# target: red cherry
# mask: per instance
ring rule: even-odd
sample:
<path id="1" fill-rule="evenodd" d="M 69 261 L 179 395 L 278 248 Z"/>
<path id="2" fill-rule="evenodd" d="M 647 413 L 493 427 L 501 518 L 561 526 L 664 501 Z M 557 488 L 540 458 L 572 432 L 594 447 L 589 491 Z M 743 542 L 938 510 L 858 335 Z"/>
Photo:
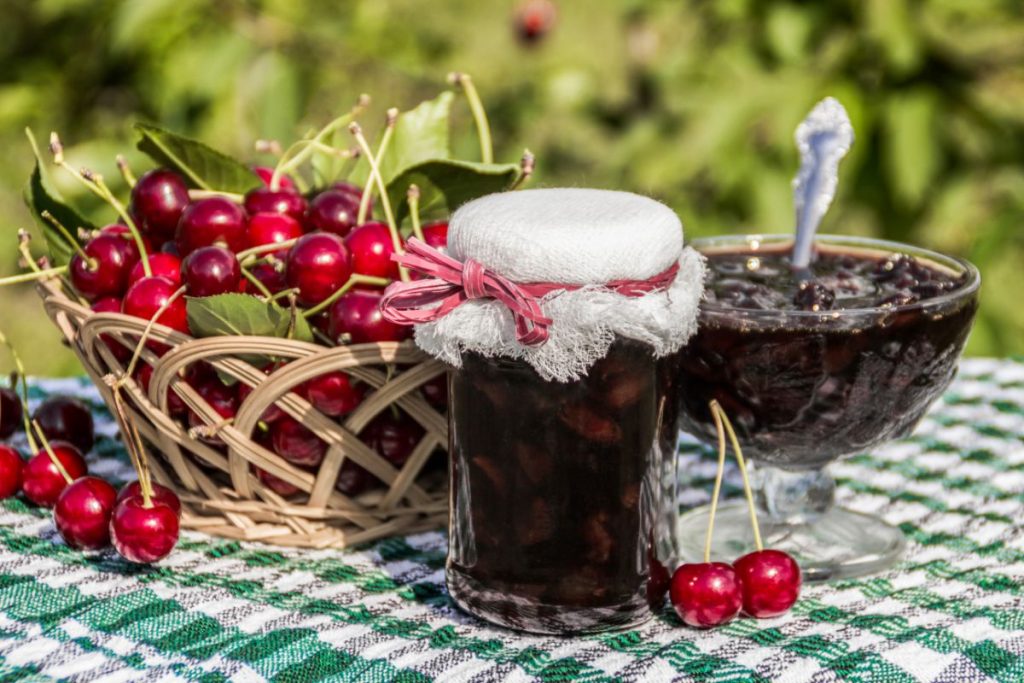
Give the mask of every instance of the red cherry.
<path id="1" fill-rule="evenodd" d="M 799 597 L 801 585 L 801 572 L 797 563 L 790 555 L 782 551 L 770 549 L 748 553 L 732 563 L 742 584 L 743 611 L 751 616 L 758 618 L 766 618 L 778 616 L 789 610 Z"/>
<path id="2" fill-rule="evenodd" d="M 89 452 L 94 444 L 94 421 L 89 407 L 82 401 L 74 397 L 53 395 L 47 398 L 38 405 L 32 416 L 33 421 L 37 422 L 47 439 L 51 441 L 57 440 L 69 442 L 83 453 Z"/>
<path id="3" fill-rule="evenodd" d="M 178 288 L 172 281 L 160 276 L 143 277 L 130 287 L 123 301 L 122 313 L 150 321 L 175 293 Z M 186 304 L 184 297 L 178 296 L 159 316 L 157 322 L 185 334 L 189 333 Z"/>
<path id="4" fill-rule="evenodd" d="M 11 446 L 0 445 L 0 499 L 5 499 L 11 497 L 21 490 L 25 463 L 19 452 Z"/>
<path id="5" fill-rule="evenodd" d="M 43 449 L 36 453 L 25 465 L 23 471 L 22 491 L 31 502 L 43 507 L 52 507 L 68 484 L 51 459 L 47 451 Z M 70 443 L 59 441 L 51 441 L 50 447 L 73 481 L 85 475 L 87 471 L 86 463 L 79 450 Z"/>
<path id="6" fill-rule="evenodd" d="M 258 213 L 250 216 L 248 223 L 248 244 L 250 248 L 286 242 L 301 237 L 304 233 L 302 226 L 298 221 L 288 215 L 273 213 Z M 271 252 L 284 258 L 287 250 Z"/>
<path id="7" fill-rule="evenodd" d="M 241 267 L 234 253 L 221 246 L 207 246 L 195 250 L 182 262 L 182 274 L 190 295 L 196 297 L 204 297 L 238 291 L 241 278 Z"/>
<path id="8" fill-rule="evenodd" d="M 439 410 L 447 410 L 448 391 L 447 374 L 442 374 L 425 383 L 421 386 L 421 390 L 428 403 Z"/>
<path id="9" fill-rule="evenodd" d="M 139 230 L 161 241 L 173 238 L 178 222 L 183 211 L 189 203 L 188 189 L 183 179 L 174 172 L 164 169 L 155 169 L 141 176 L 132 189 L 131 195 L 130 212 Z"/>
<path id="10" fill-rule="evenodd" d="M 437 222 L 429 223 L 422 226 L 422 231 L 425 243 L 432 247 L 443 251 L 447 251 L 448 221 L 439 221 Z"/>
<path id="11" fill-rule="evenodd" d="M 277 420 L 287 414 L 275 403 L 267 407 L 261 415 L 260 420 L 265 423 L 269 424 Z M 243 382 L 238 382 L 238 400 L 241 405 L 253 392 L 253 388 Z M 263 371 L 266 375 L 283 365 L 279 363 L 264 369 Z"/>
<path id="12" fill-rule="evenodd" d="M 176 255 L 162 252 L 150 253 L 147 260 L 153 276 L 165 277 L 177 287 L 181 285 L 181 261 Z M 135 264 L 130 272 L 128 279 L 129 287 L 146 276 L 141 260 Z"/>
<path id="13" fill-rule="evenodd" d="M 309 205 L 306 217 L 307 224 L 313 229 L 332 233 L 344 238 L 355 226 L 358 213 L 360 200 L 359 195 L 347 191 L 336 189 L 329 189 L 316 196 Z"/>
<path id="14" fill-rule="evenodd" d="M 298 392 L 318 410 L 326 415 L 333 417 L 338 417 L 349 414 L 361 403 L 366 390 L 364 385 L 352 379 L 344 372 L 339 371 L 329 373 L 313 378 L 299 387 Z"/>
<path id="15" fill-rule="evenodd" d="M 80 549 L 101 549 L 110 544 L 110 520 L 115 505 L 116 491 L 107 481 L 94 476 L 86 476 L 78 479 L 66 487 L 57 499 L 53 512 L 54 523 L 61 536 L 70 547 Z"/>
<path id="16" fill-rule="evenodd" d="M 258 280 L 272 295 L 282 291 L 288 287 L 285 274 L 285 266 L 283 260 L 274 262 L 260 262 L 253 265 L 248 268 L 250 274 Z M 256 293 L 256 288 L 247 280 L 243 280 L 240 291 L 244 293 Z"/>
<path id="17" fill-rule="evenodd" d="M 181 512 L 181 503 L 174 491 L 158 483 L 153 482 L 152 485 L 152 492 L 151 499 L 153 503 L 165 505 L 171 508 L 180 519 Z M 117 494 L 116 503 L 120 503 L 129 498 L 143 499 L 141 486 L 140 482 L 136 480 L 124 485 Z"/>
<path id="18" fill-rule="evenodd" d="M 132 356 L 133 350 L 117 342 L 111 335 L 104 334 L 99 337 L 107 346 L 111 351 L 116 359 L 122 363 L 128 362 Z M 90 308 L 95 313 L 121 313 L 122 303 L 120 299 L 113 297 L 106 297 L 93 303 Z"/>
<path id="19" fill-rule="evenodd" d="M 237 412 L 238 404 L 238 393 L 235 387 L 226 385 L 217 379 L 213 378 L 208 380 L 192 383 L 196 391 L 224 421 L 234 418 Z M 206 424 L 195 411 L 189 411 L 189 427 L 200 427 Z M 217 436 L 202 437 L 208 443 L 220 444 L 221 440 Z"/>
<path id="20" fill-rule="evenodd" d="M 238 205 L 223 197 L 213 197 L 197 201 L 189 205 L 182 214 L 176 231 L 176 241 L 180 258 L 186 257 L 193 251 L 201 247 L 222 244 L 235 253 L 242 250 L 247 246 L 245 211 Z"/>
<path id="21" fill-rule="evenodd" d="M 127 226 L 120 224 L 112 224 L 103 227 L 99 230 L 99 234 L 116 236 L 123 240 L 128 246 L 133 257 L 137 262 L 141 257 L 137 244 L 131 231 Z M 141 234 L 141 239 L 147 253 L 153 253 L 153 246 L 151 241 L 145 234 Z"/>
<path id="22" fill-rule="evenodd" d="M 408 327 L 394 324 L 384 319 L 380 311 L 381 294 L 375 291 L 351 290 L 343 295 L 330 307 L 329 336 L 337 341 L 345 334 L 351 343 L 366 343 L 392 341 L 400 341 L 409 337 L 412 330 Z"/>
<path id="23" fill-rule="evenodd" d="M 360 435 L 361 439 L 365 442 L 397 468 L 401 468 L 405 464 L 422 437 L 424 432 L 423 428 L 415 421 L 404 415 L 397 417 L 390 410 L 381 413 L 370 422 Z"/>
<path id="24" fill-rule="evenodd" d="M 275 452 L 284 459 L 296 465 L 312 467 L 318 466 L 322 461 L 327 449 L 327 444 L 314 433 L 292 417 L 285 415 L 271 425 L 271 441 Z"/>
<path id="25" fill-rule="evenodd" d="M 286 481 L 260 468 L 253 466 L 253 470 L 259 481 L 280 496 L 285 497 L 289 497 L 302 491 L 301 489 Z"/>
<path id="26" fill-rule="evenodd" d="M 265 186 L 269 188 L 274 172 L 273 168 L 265 166 L 254 166 L 252 170 L 263 182 Z M 284 189 L 294 189 L 294 181 L 288 176 L 283 174 L 278 177 L 278 187 Z"/>
<path id="27" fill-rule="evenodd" d="M 532 46 L 538 43 L 546 36 L 553 26 L 556 18 L 556 9 L 552 0 L 525 0 L 516 12 L 514 25 L 520 41 L 525 45 Z"/>
<path id="28" fill-rule="evenodd" d="M 182 398 L 172 389 L 168 387 L 167 394 L 167 400 L 168 412 L 172 417 L 179 418 L 185 416 L 188 410 L 187 406 Z M 136 367 L 134 378 L 142 390 L 148 394 L 149 387 L 153 371 L 152 367 L 144 363 L 139 363 Z"/>
<path id="29" fill-rule="evenodd" d="M 363 193 L 363 188 L 347 181 L 336 181 L 331 187 L 331 189 L 336 190 L 355 196 L 357 200 L 361 200 Z"/>
<path id="30" fill-rule="evenodd" d="M 347 282 L 351 273 L 350 256 L 340 237 L 329 233 L 318 232 L 305 235 L 291 248 L 287 257 L 286 276 L 288 285 L 298 289 L 298 302 L 304 306 L 313 306 L 325 300 Z"/>
<path id="31" fill-rule="evenodd" d="M 400 277 L 397 263 L 391 261 L 391 256 L 394 252 L 394 245 L 387 225 L 377 222 L 370 222 L 363 224 L 351 231 L 345 239 L 345 244 L 351 255 L 352 271 L 364 275 L 394 279 Z"/>
<path id="32" fill-rule="evenodd" d="M 178 541 L 180 528 L 178 514 L 170 506 L 153 502 L 152 507 L 146 508 L 141 497 L 133 497 L 123 500 L 115 506 L 110 525 L 111 539 L 116 550 L 123 558 L 136 563 L 153 563 L 168 556 Z"/>
<path id="33" fill-rule="evenodd" d="M 671 601 L 679 618 L 688 625 L 700 628 L 706 628 L 727 623 L 738 614 L 742 606 L 742 589 L 740 580 L 732 566 L 723 562 L 684 564 L 677 568 L 672 577 L 670 591 Z"/>
<path id="34" fill-rule="evenodd" d="M 77 291 L 90 301 L 109 296 L 122 296 L 127 288 L 129 275 L 138 258 L 133 246 L 119 236 L 108 234 L 100 234 L 85 245 L 82 251 L 75 254 L 69 263 L 69 273 L 72 284 Z"/>
<path id="35" fill-rule="evenodd" d="M 260 213 L 274 213 L 287 215 L 298 221 L 303 220 L 307 207 L 307 202 L 302 195 L 291 189 L 284 189 L 272 190 L 268 187 L 259 187 L 247 193 L 244 199 L 244 206 L 247 213 L 253 215 Z"/>
<path id="36" fill-rule="evenodd" d="M 0 438 L 5 439 L 9 437 L 21 427 L 23 419 L 23 412 L 20 400 L 14 390 L 5 387 L 0 389 Z"/>
<path id="37" fill-rule="evenodd" d="M 378 481 L 369 472 L 360 466 L 349 460 L 346 460 L 340 469 L 336 483 L 336 489 L 347 496 L 356 496 L 372 487 Z"/>

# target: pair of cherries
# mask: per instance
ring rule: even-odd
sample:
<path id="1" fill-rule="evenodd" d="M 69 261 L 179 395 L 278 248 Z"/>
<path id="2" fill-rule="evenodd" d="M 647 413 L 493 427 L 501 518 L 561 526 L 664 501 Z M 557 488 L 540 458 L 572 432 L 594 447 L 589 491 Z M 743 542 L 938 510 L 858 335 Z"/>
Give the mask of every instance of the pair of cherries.
<path id="1" fill-rule="evenodd" d="M 682 564 L 672 575 L 669 590 L 670 599 L 679 618 L 687 625 L 699 628 L 708 628 L 728 623 L 741 612 L 756 618 L 772 618 L 787 612 L 799 597 L 802 579 L 798 564 L 790 555 L 780 550 L 763 548 L 744 459 L 733 427 L 717 401 L 711 401 L 710 409 L 718 430 L 719 450 L 718 467 L 708 528 L 703 562 Z M 727 432 L 741 472 L 747 501 L 750 507 L 756 550 L 741 557 L 732 564 L 709 561 L 714 518 L 723 477 Z"/>

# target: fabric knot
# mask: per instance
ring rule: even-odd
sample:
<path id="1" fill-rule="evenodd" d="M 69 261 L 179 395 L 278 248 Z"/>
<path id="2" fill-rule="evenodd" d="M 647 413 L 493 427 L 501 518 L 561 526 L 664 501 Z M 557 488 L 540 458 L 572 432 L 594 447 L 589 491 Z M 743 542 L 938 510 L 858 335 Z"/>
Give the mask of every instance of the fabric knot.
<path id="1" fill-rule="evenodd" d="M 484 277 L 486 272 L 482 264 L 475 260 L 471 259 L 467 259 L 463 265 L 462 284 L 465 294 L 468 299 L 478 299 L 486 297 L 487 294 L 484 283 Z"/>

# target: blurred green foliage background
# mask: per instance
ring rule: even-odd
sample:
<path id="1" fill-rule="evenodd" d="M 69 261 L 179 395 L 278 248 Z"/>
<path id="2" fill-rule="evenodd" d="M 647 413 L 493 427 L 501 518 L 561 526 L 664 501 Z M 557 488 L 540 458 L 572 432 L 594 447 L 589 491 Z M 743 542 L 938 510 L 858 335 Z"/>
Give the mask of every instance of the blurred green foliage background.
<path id="1" fill-rule="evenodd" d="M 527 145 L 538 156 L 534 184 L 611 187 L 649 193 L 678 209 L 690 236 L 743 231 L 789 231 L 792 221 L 790 182 L 798 161 L 791 134 L 814 102 L 831 93 L 847 105 L 858 139 L 842 168 L 838 198 L 822 231 L 867 234 L 910 241 L 967 257 L 980 266 L 985 279 L 982 308 L 969 349 L 972 354 L 999 355 L 1024 352 L 1024 275 L 1024 5 L 1018 0 L 837 0 L 813 3 L 765 0 L 555 0 L 557 19 L 549 32 L 531 46 L 520 40 L 515 29 L 519 0 L 244 0 L 0 0 L 0 142 L 6 161 L 0 168 L 0 209 L 7 227 L 0 244 L 0 275 L 16 272 L 15 229 L 31 225 L 19 195 L 32 164 L 22 128 L 61 131 L 71 160 L 115 179 L 114 154 L 126 153 L 139 172 L 145 161 L 134 151 L 130 122 L 147 119 L 253 161 L 256 138 L 290 139 L 346 110 L 361 91 L 373 94 L 374 106 L 364 121 L 379 121 L 388 105 L 408 108 L 442 88 L 448 70 L 470 71 L 490 111 L 499 160 L 515 161 Z M 33 373 L 77 373 L 76 361 L 60 345 L 30 286 L 0 292 L 0 326 L 13 338 Z M 476 157 L 476 140 L 464 102 L 460 101 L 453 141 L 463 155 Z M 65 195 L 89 205 L 71 179 L 54 173 Z"/>

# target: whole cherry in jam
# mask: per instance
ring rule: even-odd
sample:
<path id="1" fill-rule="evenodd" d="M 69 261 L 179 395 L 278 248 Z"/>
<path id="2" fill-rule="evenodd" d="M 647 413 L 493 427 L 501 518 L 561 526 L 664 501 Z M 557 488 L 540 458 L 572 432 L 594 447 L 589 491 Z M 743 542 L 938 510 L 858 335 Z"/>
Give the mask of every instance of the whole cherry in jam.
<path id="1" fill-rule="evenodd" d="M 84 476 L 76 480 L 65 488 L 57 499 L 53 512 L 54 523 L 60 535 L 70 547 L 78 549 L 101 549 L 110 544 L 110 522 L 116 499 L 116 491 L 107 481 L 94 476 Z"/>
<path id="2" fill-rule="evenodd" d="M 193 251 L 201 247 L 220 244 L 235 252 L 243 250 L 247 245 L 247 237 L 246 214 L 242 207 L 223 197 L 211 197 L 196 201 L 188 206 L 182 214 L 176 232 L 176 242 L 180 258 L 185 258 Z"/>
<path id="3" fill-rule="evenodd" d="M 384 319 L 380 310 L 381 294 L 375 291 L 356 290 L 348 291 L 330 306 L 329 313 L 329 335 L 332 339 L 350 343 L 365 343 L 399 341 L 409 338 L 410 328 L 392 323 Z"/>
<path id="4" fill-rule="evenodd" d="M 54 395 L 43 400 L 37 407 L 32 416 L 32 420 L 36 422 L 48 440 L 68 441 L 83 453 L 89 452 L 94 444 L 94 421 L 89 407 L 77 397 Z"/>
<path id="5" fill-rule="evenodd" d="M 765 549 L 746 554 L 734 562 L 733 566 L 741 582 L 742 588 L 743 612 L 757 618 L 766 618 L 778 616 L 789 610 L 795 603 L 799 596 L 801 585 L 801 572 L 795 560 L 787 553 L 773 549 Z"/>
<path id="6" fill-rule="evenodd" d="M 221 246 L 200 247 L 188 255 L 182 264 L 182 274 L 190 296 L 203 297 L 238 291 L 242 276 L 239 261 L 233 252 Z"/>
<path id="7" fill-rule="evenodd" d="M 684 564 L 677 568 L 672 577 L 670 588 L 670 599 L 679 618 L 687 625 L 699 628 L 707 628 L 727 623 L 739 614 L 743 601 L 741 580 L 731 565 L 719 562 Z"/>
<path id="8" fill-rule="evenodd" d="M 168 505 L 154 501 L 147 507 L 142 496 L 126 498 L 115 506 L 110 525 L 111 539 L 115 549 L 123 558 L 136 563 L 152 563 L 164 558 L 172 551 L 178 540 L 180 531 L 180 525 L 178 513 Z"/>
<path id="9" fill-rule="evenodd" d="M 306 199 L 293 189 L 280 188 L 273 190 L 268 187 L 259 187 L 248 192 L 244 199 L 244 208 L 248 214 L 253 215 L 260 213 L 274 213 L 287 215 L 300 222 L 306 213 L 307 205 Z"/>
<path id="10" fill-rule="evenodd" d="M 351 273 L 350 255 L 341 238 L 330 233 L 317 232 L 306 235 L 299 239 L 289 252 L 286 267 L 286 279 L 289 287 L 298 288 L 297 299 L 301 305 L 309 307 L 321 303 L 346 283 Z"/>
<path id="11" fill-rule="evenodd" d="M 307 224 L 313 229 L 335 234 L 341 237 L 346 237 L 355 226 L 358 214 L 360 199 L 358 194 L 337 189 L 328 189 L 319 194 L 310 202 L 306 217 Z"/>
<path id="12" fill-rule="evenodd" d="M 20 453 L 14 448 L 5 444 L 0 444 L 0 499 L 7 499 L 19 492 L 22 486 L 24 467 L 25 463 Z"/>
<path id="13" fill-rule="evenodd" d="M 131 192 L 130 212 L 135 223 L 142 232 L 151 236 L 158 241 L 173 239 L 181 214 L 190 201 L 187 186 L 182 178 L 172 171 L 165 169 L 155 169 L 146 173 L 138 179 Z"/>
<path id="14" fill-rule="evenodd" d="M 398 264 L 392 261 L 391 257 L 395 250 L 390 231 L 387 225 L 377 222 L 368 222 L 353 229 L 345 238 L 345 244 L 351 255 L 352 271 L 364 275 L 394 279 L 399 277 Z"/>
<path id="15" fill-rule="evenodd" d="M 53 462 L 47 450 L 41 449 L 26 462 L 23 470 L 22 491 L 31 502 L 42 507 L 53 507 L 61 493 L 70 483 Z M 51 441 L 50 448 L 72 481 L 85 475 L 87 471 L 86 463 L 80 451 L 72 444 L 60 441 Z"/>

